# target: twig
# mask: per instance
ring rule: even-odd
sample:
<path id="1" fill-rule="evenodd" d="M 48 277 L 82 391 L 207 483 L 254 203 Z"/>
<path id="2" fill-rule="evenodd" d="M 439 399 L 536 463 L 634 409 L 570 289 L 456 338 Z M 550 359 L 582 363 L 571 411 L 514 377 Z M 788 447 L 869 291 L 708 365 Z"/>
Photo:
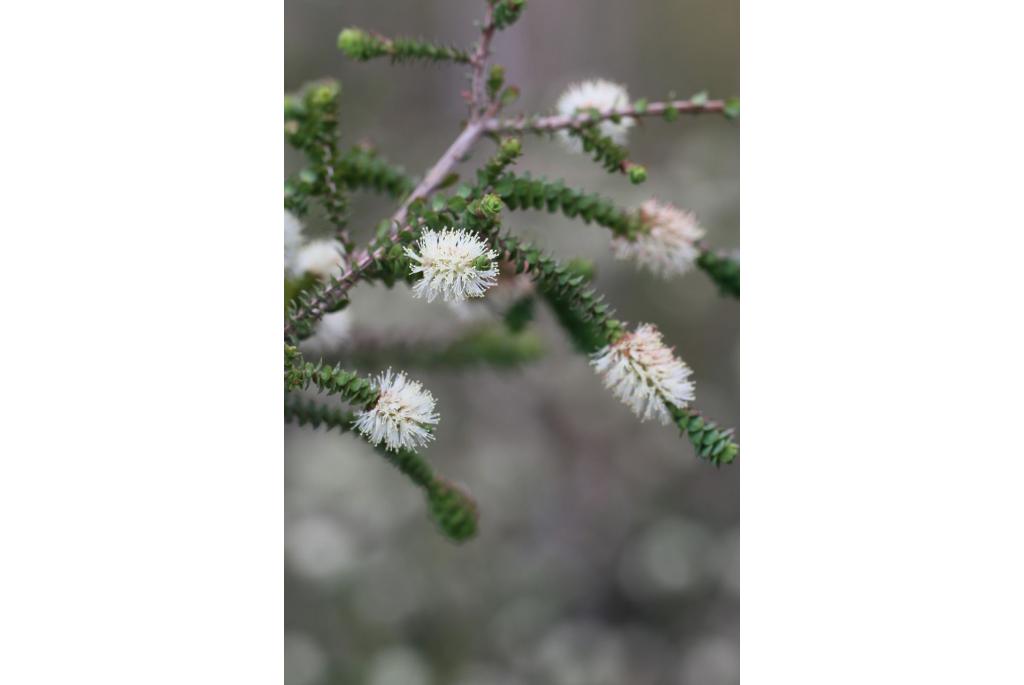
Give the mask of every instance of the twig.
<path id="1" fill-rule="evenodd" d="M 472 66 L 471 77 L 471 118 L 477 118 L 486 101 L 485 94 L 485 73 L 490 43 L 496 28 L 494 22 L 494 11 L 492 3 L 487 3 L 487 10 L 481 30 L 481 38 L 470 60 Z"/>
<path id="2" fill-rule="evenodd" d="M 726 102 L 722 100 L 709 100 L 701 104 L 696 104 L 689 100 L 651 102 L 638 110 L 636 106 L 622 107 L 599 112 L 595 115 L 587 113 L 576 115 L 557 115 L 533 118 L 524 116 L 513 119 L 505 119 L 489 118 L 485 124 L 485 131 L 492 132 L 552 131 L 580 126 L 617 117 L 640 117 L 661 115 L 673 108 L 681 114 L 724 113 L 726 108 Z"/>
<path id="3" fill-rule="evenodd" d="M 347 269 L 335 282 L 307 304 L 301 306 L 296 310 L 292 319 L 286 323 L 284 331 L 286 339 L 294 333 L 293 321 L 312 319 L 318 320 L 335 305 L 343 300 L 347 292 L 359 279 L 364 271 L 375 261 L 381 258 L 397 239 L 401 228 L 405 226 L 409 208 L 415 200 L 428 196 L 435 191 L 451 170 L 468 152 L 484 131 L 484 122 L 497 111 L 497 104 L 492 104 L 481 118 L 471 121 L 427 173 L 401 206 L 390 218 L 392 229 L 389 238 L 374 250 L 357 253 Z"/>

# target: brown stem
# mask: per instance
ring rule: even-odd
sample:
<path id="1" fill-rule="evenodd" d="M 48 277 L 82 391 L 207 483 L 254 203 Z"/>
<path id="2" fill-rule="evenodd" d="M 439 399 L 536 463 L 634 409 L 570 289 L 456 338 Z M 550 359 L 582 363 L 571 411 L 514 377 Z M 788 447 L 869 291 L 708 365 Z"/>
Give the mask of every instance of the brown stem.
<path id="1" fill-rule="evenodd" d="M 470 60 L 472 66 L 471 75 L 471 118 L 476 119 L 485 105 L 486 100 L 485 91 L 485 73 L 490 43 L 496 28 L 493 19 L 493 5 L 488 2 L 486 15 L 481 30 L 481 38 Z"/>

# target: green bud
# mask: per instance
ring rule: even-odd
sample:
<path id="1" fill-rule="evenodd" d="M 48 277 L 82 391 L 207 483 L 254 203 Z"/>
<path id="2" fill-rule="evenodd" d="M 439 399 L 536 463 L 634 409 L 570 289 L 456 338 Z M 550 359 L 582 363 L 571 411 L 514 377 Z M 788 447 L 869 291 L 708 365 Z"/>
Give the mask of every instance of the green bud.
<path id="1" fill-rule="evenodd" d="M 332 106 L 340 93 L 340 85 L 334 81 L 329 81 L 320 84 L 311 89 L 306 96 L 307 103 L 311 108 L 322 109 Z"/>
<path id="2" fill-rule="evenodd" d="M 501 199 L 496 195 L 492 193 L 484 196 L 480 202 L 480 208 L 485 214 L 492 217 L 497 214 L 503 209 L 504 205 Z"/>
<path id="3" fill-rule="evenodd" d="M 487 81 L 487 88 L 489 97 L 493 99 L 504 83 L 504 69 L 501 65 L 495 64 L 490 67 L 490 69 Z"/>
<path id="4" fill-rule="evenodd" d="M 372 40 L 371 36 L 361 29 L 353 27 L 342 30 L 338 37 L 337 45 L 339 49 L 349 57 L 357 60 L 369 58 L 366 52 Z"/>
<path id="5" fill-rule="evenodd" d="M 735 119 L 739 117 L 740 111 L 740 100 L 736 97 L 732 97 L 726 100 L 723 110 L 723 114 L 730 119 Z"/>
<path id="6" fill-rule="evenodd" d="M 629 167 L 629 177 L 631 182 L 635 184 L 643 183 L 647 178 L 647 172 L 645 167 L 641 165 L 635 164 Z"/>
<path id="7" fill-rule="evenodd" d="M 311 169 L 304 169 L 299 172 L 298 177 L 297 176 L 300 189 L 306 192 L 312 191 L 317 182 L 317 177 L 316 172 Z"/>
<path id="8" fill-rule="evenodd" d="M 521 141 L 517 138 L 506 138 L 502 140 L 501 147 L 501 152 L 508 157 L 516 157 L 521 154 Z"/>

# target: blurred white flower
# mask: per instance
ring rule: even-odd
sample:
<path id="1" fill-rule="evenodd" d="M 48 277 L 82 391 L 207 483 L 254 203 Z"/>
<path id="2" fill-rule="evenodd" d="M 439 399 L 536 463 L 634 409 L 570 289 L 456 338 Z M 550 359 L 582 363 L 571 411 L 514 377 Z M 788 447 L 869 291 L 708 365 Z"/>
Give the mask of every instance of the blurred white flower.
<path id="1" fill-rule="evenodd" d="M 285 271 L 289 273 L 295 273 L 294 268 L 294 262 L 299 249 L 303 241 L 303 225 L 299 218 L 287 210 L 284 210 L 284 259 Z"/>
<path id="2" fill-rule="evenodd" d="M 299 275 L 309 273 L 324 280 L 331 276 L 338 276 L 344 270 L 346 262 L 344 246 L 336 240 L 319 239 L 308 242 L 299 249 L 294 260 L 294 272 Z"/>
<path id="3" fill-rule="evenodd" d="M 327 516 L 317 515 L 309 515 L 288 523 L 285 538 L 285 551 L 289 567 L 297 574 L 314 581 L 330 581 L 348 572 L 357 560 L 355 544 L 349 532 Z"/>
<path id="4" fill-rule="evenodd" d="M 313 334 L 308 338 L 300 342 L 299 347 L 301 352 L 308 357 L 318 357 L 335 350 L 348 340 L 351 327 L 351 317 L 350 312 L 346 309 L 340 311 L 326 314 L 316 323 Z"/>
<path id="5" fill-rule="evenodd" d="M 559 114 L 565 116 L 572 116 L 591 109 L 604 112 L 610 109 L 626 107 L 630 104 L 628 92 L 623 86 L 603 79 L 594 79 L 571 85 L 559 98 L 556 107 Z M 620 145 L 626 143 L 627 131 L 636 123 L 632 117 L 622 117 L 619 122 L 604 120 L 598 126 L 600 133 Z M 560 138 L 571 151 L 578 153 L 583 151 L 582 144 L 577 137 L 570 135 L 568 130 L 563 129 L 558 132 Z"/>
<path id="6" fill-rule="evenodd" d="M 414 249 L 409 247 L 405 248 L 406 255 L 416 263 L 412 265 L 411 274 L 422 273 L 422 277 L 413 288 L 415 297 L 425 297 L 429 303 L 439 295 L 446 301 L 462 301 L 468 298 L 482 297 L 485 291 L 496 283 L 498 269 L 495 260 L 498 255 L 496 251 L 489 249 L 487 243 L 466 230 L 446 228 L 440 232 L 429 229 L 424 230 Z"/>
<path id="7" fill-rule="evenodd" d="M 629 406 L 642 421 L 655 417 L 666 425 L 670 420 L 670 415 L 664 403 L 669 402 L 681 408 L 694 399 L 694 384 L 688 379 L 692 372 L 683 361 L 675 357 L 673 350 L 663 344 L 661 333 L 652 324 L 642 324 L 632 333 L 625 334 L 616 342 L 597 352 L 590 363 L 603 378 L 604 385 L 619 399 Z"/>
<path id="8" fill-rule="evenodd" d="M 439 416 L 434 413 L 435 401 L 431 393 L 423 388 L 419 382 L 411 380 L 402 372 L 396 374 L 390 369 L 379 375 L 376 382 L 381 394 L 373 408 L 359 413 L 354 426 L 376 447 L 382 440 L 389 451 L 397 451 L 403 448 L 414 450 L 433 439 L 430 428 L 439 421 Z"/>
<path id="9" fill-rule="evenodd" d="M 700 227 L 693 213 L 651 199 L 642 204 L 639 210 L 641 225 L 638 236 L 632 241 L 622 236 L 614 236 L 611 245 L 614 256 L 619 259 L 627 259 L 659 276 L 666 277 L 683 274 L 690 270 L 700 253 L 697 244 L 705 235 L 704 229 Z"/>

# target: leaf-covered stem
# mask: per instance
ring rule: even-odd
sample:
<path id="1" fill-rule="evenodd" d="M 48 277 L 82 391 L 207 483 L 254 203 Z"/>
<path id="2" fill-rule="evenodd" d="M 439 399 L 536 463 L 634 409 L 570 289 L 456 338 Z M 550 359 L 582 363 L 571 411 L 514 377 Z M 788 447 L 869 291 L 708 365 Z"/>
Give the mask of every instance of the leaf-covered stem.
<path id="1" fill-rule="evenodd" d="M 483 120 L 471 121 L 427 173 L 389 220 L 392 229 L 386 237 L 370 248 L 356 253 L 349 265 L 342 274 L 307 294 L 306 298 L 290 311 L 286 321 L 284 333 L 286 340 L 302 339 L 311 334 L 313 325 L 325 314 L 342 306 L 347 300 L 347 293 L 363 276 L 364 272 L 375 262 L 381 260 L 398 240 L 400 232 L 406 224 L 409 208 L 416 200 L 426 197 L 438 189 L 452 169 L 467 153 L 483 132 Z M 497 108 L 493 104 L 489 111 Z"/>
<path id="2" fill-rule="evenodd" d="M 420 60 L 431 61 L 451 61 L 457 63 L 470 63 L 471 59 L 470 55 L 463 51 L 453 47 L 436 45 L 419 39 L 403 38 L 390 38 L 355 27 L 349 27 L 340 32 L 337 43 L 338 48 L 350 58 L 357 61 L 364 61 L 383 56 L 389 56 L 394 63 Z"/>
<path id="3" fill-rule="evenodd" d="M 376 446 L 374 451 L 424 491 L 433 518 L 443 533 L 456 542 L 461 542 L 473 537 L 477 529 L 477 505 L 468 494 L 436 474 L 428 462 L 411 450 L 405 449 L 394 452 Z M 314 429 L 324 426 L 326 430 L 336 429 L 340 432 L 351 432 L 356 414 L 312 399 L 306 399 L 295 393 L 286 393 L 284 400 L 284 417 L 286 423 L 295 423 L 300 426 L 311 425 Z"/>
<path id="4" fill-rule="evenodd" d="M 536 247 L 509 235 L 501 236 L 494 234 L 489 239 L 493 246 L 502 253 L 503 257 L 514 264 L 517 273 L 525 273 L 531 276 L 545 295 L 554 298 L 572 311 L 580 320 L 593 326 L 605 344 L 614 343 L 625 331 L 624 324 L 612 317 L 613 311 L 604 301 L 603 296 L 586 286 L 587 278 L 573 269 L 562 264 Z"/>
<path id="5" fill-rule="evenodd" d="M 362 146 L 356 146 L 339 157 L 337 171 L 344 184 L 352 190 L 367 189 L 386 194 L 393 198 L 402 198 L 411 192 L 417 184 L 417 180 L 407 174 L 403 168 L 392 163 L 372 149 Z"/>
<path id="6" fill-rule="evenodd" d="M 686 435 L 691 442 L 698 457 L 719 466 L 731 463 L 739 453 L 739 447 L 732 438 L 733 429 L 722 429 L 713 421 L 704 418 L 700 411 L 690 408 L 681 408 L 666 402 L 667 407 L 674 422 L 682 433 Z"/>
<path id="7" fill-rule="evenodd" d="M 716 283 L 722 293 L 733 296 L 738 299 L 740 298 L 740 265 L 739 261 L 725 254 L 715 252 L 702 243 L 701 253 L 697 261 L 698 266 Z"/>
<path id="8" fill-rule="evenodd" d="M 662 101 L 609 109 L 595 113 L 584 113 L 576 115 L 558 115 L 535 117 L 522 116 L 514 118 L 502 119 L 493 118 L 487 121 L 485 129 L 489 132 L 527 132 L 540 133 L 580 127 L 587 124 L 622 117 L 673 116 L 671 112 L 678 114 L 696 114 L 717 113 L 733 119 L 738 116 L 739 106 L 737 99 L 700 101 L 684 100 Z"/>
<path id="9" fill-rule="evenodd" d="M 312 385 L 326 395 L 338 395 L 347 402 L 361 408 L 369 407 L 376 403 L 380 395 L 380 391 L 372 381 L 360 377 L 357 373 L 344 369 L 340 364 L 332 366 L 327 365 L 322 361 L 315 363 L 304 360 L 301 354 L 294 346 L 285 345 L 285 386 L 287 390 L 303 390 Z"/>

